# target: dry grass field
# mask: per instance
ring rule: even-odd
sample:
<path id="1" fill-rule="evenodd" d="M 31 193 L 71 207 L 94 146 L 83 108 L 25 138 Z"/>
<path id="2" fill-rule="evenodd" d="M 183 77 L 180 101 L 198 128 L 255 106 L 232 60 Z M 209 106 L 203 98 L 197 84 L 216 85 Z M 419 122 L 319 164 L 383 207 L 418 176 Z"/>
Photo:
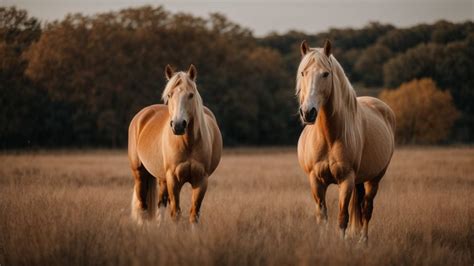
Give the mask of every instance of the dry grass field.
<path id="1" fill-rule="evenodd" d="M 341 241 L 336 233 L 337 187 L 332 185 L 328 190 L 329 228 L 319 228 L 315 223 L 314 212 L 315 208 L 307 179 L 298 166 L 295 149 L 247 149 L 226 151 L 217 172 L 211 177 L 210 186 L 203 205 L 201 223 L 197 230 L 192 230 L 187 221 L 190 198 L 190 186 L 185 186 L 182 193 L 183 219 L 177 225 L 168 217 L 159 227 L 155 223 L 142 227 L 136 226 L 129 217 L 133 183 L 125 151 L 57 151 L 13 154 L 7 153 L 0 154 L 0 265 L 190 265 L 340 265 L 473 265 L 474 229 L 474 148 L 459 148 L 416 147 L 398 149 L 377 196 L 370 230 L 368 247 L 358 245 L 355 240 Z"/>

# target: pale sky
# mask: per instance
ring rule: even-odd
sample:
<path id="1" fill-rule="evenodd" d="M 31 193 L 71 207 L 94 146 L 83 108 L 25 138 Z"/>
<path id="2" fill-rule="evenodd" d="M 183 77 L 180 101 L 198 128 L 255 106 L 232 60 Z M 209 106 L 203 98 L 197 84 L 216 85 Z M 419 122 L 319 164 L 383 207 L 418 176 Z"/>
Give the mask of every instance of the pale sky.
<path id="1" fill-rule="evenodd" d="M 406 27 L 421 23 L 432 23 L 438 20 L 443 19 L 454 22 L 462 22 L 468 20 L 474 20 L 474 0 L 367 0 L 361 1 L 339 0 L 303 0 L 299 1 L 281 0 L 238 1 L 234 0 L 217 1 L 199 0 L 152 1 L 146 0 L 8 0 L 0 0 L 1 6 L 9 6 L 13 5 L 28 10 L 30 14 L 44 21 L 50 21 L 63 18 L 66 14 L 79 12 L 90 15 L 100 12 L 115 11 L 123 8 L 147 5 L 162 5 L 171 12 L 185 12 L 205 17 L 212 12 L 219 12 L 224 14 L 233 21 L 252 30 L 256 36 L 261 36 L 273 31 L 283 33 L 292 29 L 312 33 L 316 33 L 327 30 L 331 27 L 345 27 L 360 28 L 372 21 L 391 24 L 401 27 Z"/>

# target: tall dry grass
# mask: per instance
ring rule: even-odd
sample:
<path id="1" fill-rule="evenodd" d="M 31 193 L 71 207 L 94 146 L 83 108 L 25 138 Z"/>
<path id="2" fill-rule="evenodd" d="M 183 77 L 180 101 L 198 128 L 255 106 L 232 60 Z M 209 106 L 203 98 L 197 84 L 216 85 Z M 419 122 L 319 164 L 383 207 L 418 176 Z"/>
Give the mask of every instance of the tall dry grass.
<path id="1" fill-rule="evenodd" d="M 133 184 L 125 151 L 57 152 L 10 154 L 0 155 L 0 265 L 34 264 L 55 265 L 155 265 L 159 264 L 178 265 L 306 265 L 323 264 L 380 265 L 469 265 L 473 264 L 474 214 L 474 148 L 404 148 L 397 150 L 375 202 L 374 214 L 369 233 L 370 240 L 367 248 L 358 245 L 353 241 L 341 241 L 336 233 L 337 199 L 337 187 L 333 186 L 328 191 L 328 203 L 330 223 L 327 229 L 315 225 L 314 207 L 306 177 L 298 167 L 295 151 L 291 149 L 242 150 L 226 152 L 217 171 L 211 178 L 209 189 L 203 204 L 201 224 L 194 232 L 187 223 L 191 189 L 187 185 L 182 192 L 183 220 L 175 225 L 168 216 L 160 227 L 153 223 L 143 227 L 136 226 L 129 218 L 132 189 Z"/>

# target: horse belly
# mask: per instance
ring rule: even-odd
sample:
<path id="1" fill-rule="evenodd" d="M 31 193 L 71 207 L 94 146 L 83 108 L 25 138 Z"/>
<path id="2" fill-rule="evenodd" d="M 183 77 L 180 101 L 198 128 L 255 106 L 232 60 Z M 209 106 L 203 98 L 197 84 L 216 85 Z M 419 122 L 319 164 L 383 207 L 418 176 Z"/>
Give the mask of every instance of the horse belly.
<path id="1" fill-rule="evenodd" d="M 207 174 L 210 175 L 213 173 L 219 164 L 220 163 L 223 145 L 221 133 L 217 124 L 217 123 L 212 116 L 208 115 L 208 124 L 210 129 L 212 133 L 212 139 L 211 144 L 212 150 L 210 158 L 211 161 L 209 169 Z"/>
<path id="2" fill-rule="evenodd" d="M 159 104 L 155 104 L 144 108 L 133 118 L 129 128 L 129 149 L 128 151 L 132 169 L 136 169 L 139 167 L 143 166 L 149 173 L 158 178 L 165 178 L 164 172 L 162 147 L 161 142 L 163 130 L 168 117 L 167 106 Z"/>
<path id="3" fill-rule="evenodd" d="M 139 150 L 139 156 L 142 163 L 148 172 L 157 178 L 161 178 L 162 179 L 166 178 L 164 169 L 163 160 L 161 153 L 161 151 L 156 149 L 150 148 L 146 149 L 143 149 Z"/>
<path id="4" fill-rule="evenodd" d="M 162 147 L 160 139 L 161 139 L 161 134 L 146 135 L 144 134 L 140 139 L 138 146 L 138 155 L 141 162 L 150 174 L 158 178 L 164 179 L 166 176 L 164 168 Z"/>

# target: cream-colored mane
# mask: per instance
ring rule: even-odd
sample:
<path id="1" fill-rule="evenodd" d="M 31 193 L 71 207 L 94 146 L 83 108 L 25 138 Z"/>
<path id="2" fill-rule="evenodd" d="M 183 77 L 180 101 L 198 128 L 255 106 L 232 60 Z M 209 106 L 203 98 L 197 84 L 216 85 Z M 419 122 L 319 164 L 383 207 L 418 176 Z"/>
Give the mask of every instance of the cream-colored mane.
<path id="1" fill-rule="evenodd" d="M 339 204 L 338 227 L 343 239 L 349 224 L 353 235 L 361 234 L 361 241 L 366 243 L 368 236 L 368 226 L 373 212 L 373 201 L 377 192 L 378 186 L 390 162 L 394 149 L 395 115 L 388 105 L 373 97 L 357 97 L 341 66 L 331 53 L 331 42 L 326 40 L 323 48 L 310 48 L 305 40 L 301 43 L 300 50 L 303 57 L 298 69 L 296 81 L 296 91 L 300 104 L 300 116 L 303 122 L 308 123 L 303 129 L 298 142 L 298 160 L 301 167 L 308 176 L 316 206 L 316 217 L 318 223 L 327 223 L 326 189 L 331 184 L 337 184 L 339 189 Z"/>

